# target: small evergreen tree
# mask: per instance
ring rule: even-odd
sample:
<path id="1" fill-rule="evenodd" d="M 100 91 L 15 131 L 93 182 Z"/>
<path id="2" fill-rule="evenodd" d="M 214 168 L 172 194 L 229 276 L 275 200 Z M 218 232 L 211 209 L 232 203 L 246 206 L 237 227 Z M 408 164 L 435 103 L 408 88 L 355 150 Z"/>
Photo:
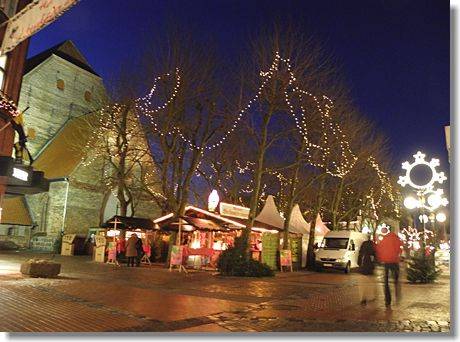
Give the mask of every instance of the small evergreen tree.
<path id="1" fill-rule="evenodd" d="M 437 278 L 440 272 L 435 265 L 434 260 L 434 254 L 429 255 L 427 256 L 421 248 L 410 260 L 408 265 L 407 272 L 407 278 L 409 282 L 414 283 L 418 282 L 423 283 L 433 283 Z"/>
<path id="2" fill-rule="evenodd" d="M 265 264 L 250 258 L 249 253 L 245 245 L 243 236 L 235 239 L 235 246 L 223 251 L 218 260 L 218 269 L 222 275 L 231 276 L 261 277 L 270 276 L 274 276 L 274 273 L 269 266 Z"/>

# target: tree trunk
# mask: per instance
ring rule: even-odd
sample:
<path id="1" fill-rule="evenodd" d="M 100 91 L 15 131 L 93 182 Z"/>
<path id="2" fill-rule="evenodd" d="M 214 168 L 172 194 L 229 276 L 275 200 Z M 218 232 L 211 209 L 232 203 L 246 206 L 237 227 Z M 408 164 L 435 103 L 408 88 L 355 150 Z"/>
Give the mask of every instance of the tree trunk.
<path id="1" fill-rule="evenodd" d="M 109 190 L 104 194 L 101 206 L 99 212 L 99 226 L 103 226 L 102 225 L 104 222 L 104 215 L 106 207 L 108 200 L 110 197 L 111 191 Z"/>
<path id="2" fill-rule="evenodd" d="M 325 180 L 323 177 L 320 182 L 320 187 L 319 192 L 317 198 L 318 198 L 317 203 L 316 209 L 310 226 L 310 230 L 308 246 L 307 255 L 307 267 L 311 269 L 314 269 L 315 265 L 314 246 L 315 232 L 316 218 L 320 212 L 320 210 L 322 206 L 323 198 L 323 193 L 325 185 Z"/>
<path id="3" fill-rule="evenodd" d="M 261 128 L 262 132 L 260 144 L 258 149 L 257 164 L 256 169 L 254 175 L 254 190 L 251 198 L 250 205 L 250 209 L 247 224 L 243 230 L 242 239 L 243 239 L 242 243 L 246 248 L 247 252 L 244 257 L 249 258 L 249 251 L 250 247 L 249 242 L 250 233 L 254 223 L 256 215 L 261 183 L 263 172 L 264 159 L 266 150 L 268 134 L 268 127 L 272 113 L 272 108 L 270 108 L 268 112 L 264 117 L 263 124 Z"/>

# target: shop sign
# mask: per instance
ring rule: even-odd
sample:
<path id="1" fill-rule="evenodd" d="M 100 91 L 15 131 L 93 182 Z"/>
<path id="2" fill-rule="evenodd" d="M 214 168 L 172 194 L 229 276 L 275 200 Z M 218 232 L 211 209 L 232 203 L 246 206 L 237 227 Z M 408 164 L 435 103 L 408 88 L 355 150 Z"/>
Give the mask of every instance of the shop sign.
<path id="1" fill-rule="evenodd" d="M 63 243 L 72 244 L 76 236 L 76 234 L 66 234 L 62 237 L 62 241 Z"/>
<path id="2" fill-rule="evenodd" d="M 221 215 L 230 217 L 246 219 L 249 217 L 249 213 L 250 209 L 246 207 L 239 206 L 221 202 L 219 206 L 219 210 Z"/>
<path id="3" fill-rule="evenodd" d="M 104 236 L 96 235 L 95 237 L 95 241 L 96 247 L 104 246 L 105 248 L 106 242 L 106 238 Z"/>
<path id="4" fill-rule="evenodd" d="M 292 267 L 292 259 L 291 250 L 281 250 L 280 253 L 280 266 L 283 267 Z"/>
<path id="5" fill-rule="evenodd" d="M 37 32 L 55 20 L 69 8 L 79 0 L 34 0 L 18 13 L 13 16 L 8 22 L 5 34 L 1 48 L 1 54 L 3 54 L 14 49 L 17 45 Z"/>
<path id="6" fill-rule="evenodd" d="M 182 265 L 182 260 L 183 250 L 182 246 L 177 245 L 173 245 L 171 250 L 170 265 Z"/>

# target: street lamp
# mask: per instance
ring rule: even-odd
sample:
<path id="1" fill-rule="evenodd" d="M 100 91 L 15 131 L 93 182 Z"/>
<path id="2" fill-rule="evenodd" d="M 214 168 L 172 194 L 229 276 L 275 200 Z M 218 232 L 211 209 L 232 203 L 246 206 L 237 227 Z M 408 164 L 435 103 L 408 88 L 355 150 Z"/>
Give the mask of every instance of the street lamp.
<path id="1" fill-rule="evenodd" d="M 402 164 L 402 168 L 406 171 L 404 175 L 399 177 L 398 183 L 404 187 L 408 185 L 416 191 L 417 198 L 410 196 L 406 197 L 403 204 L 407 209 L 412 210 L 417 208 L 420 209 L 420 214 L 419 219 L 423 226 L 424 236 L 423 241 L 425 245 L 425 226 L 428 221 L 428 217 L 425 213 L 425 209 L 432 213 L 441 206 L 446 206 L 448 202 L 447 198 L 443 197 L 444 193 L 442 189 L 433 189 L 436 183 L 442 184 L 447 178 L 443 172 L 438 172 L 436 167 L 440 165 L 439 159 L 432 158 L 429 162 L 425 160 L 425 156 L 422 152 L 418 151 L 414 156 L 414 162 L 410 163 L 407 161 Z M 419 168 L 424 168 L 430 175 L 429 179 L 423 183 L 415 182 L 413 172 L 416 167 Z"/>

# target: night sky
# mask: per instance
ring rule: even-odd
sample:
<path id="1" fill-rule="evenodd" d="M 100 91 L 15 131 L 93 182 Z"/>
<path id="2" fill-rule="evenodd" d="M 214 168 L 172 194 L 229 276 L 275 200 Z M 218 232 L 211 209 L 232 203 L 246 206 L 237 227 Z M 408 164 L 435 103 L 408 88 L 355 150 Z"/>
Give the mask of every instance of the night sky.
<path id="1" fill-rule="evenodd" d="M 262 25 L 270 25 L 275 21 L 291 20 L 323 43 L 339 60 L 347 82 L 351 88 L 353 99 L 362 112 L 378 125 L 389 140 L 396 167 L 403 161 L 409 159 L 419 149 L 426 152 L 429 158 L 435 156 L 441 159 L 441 168 L 448 172 L 447 151 L 445 145 L 444 126 L 450 122 L 449 71 L 449 2 L 445 0 L 365 0 L 361 1 L 349 0 L 258 1 L 244 0 L 239 1 L 199 0 L 168 1 L 144 0 L 129 1 L 123 0 L 82 0 L 60 18 L 32 38 L 29 50 L 31 56 L 60 42 L 69 39 L 73 41 L 94 68 L 104 79 L 108 79 L 119 70 L 120 65 L 135 59 L 146 39 L 145 34 L 164 35 L 165 23 L 172 17 L 185 28 L 192 23 L 195 31 L 212 36 L 223 50 L 228 58 L 241 55 L 241 47 L 246 45 L 245 40 Z"/>

